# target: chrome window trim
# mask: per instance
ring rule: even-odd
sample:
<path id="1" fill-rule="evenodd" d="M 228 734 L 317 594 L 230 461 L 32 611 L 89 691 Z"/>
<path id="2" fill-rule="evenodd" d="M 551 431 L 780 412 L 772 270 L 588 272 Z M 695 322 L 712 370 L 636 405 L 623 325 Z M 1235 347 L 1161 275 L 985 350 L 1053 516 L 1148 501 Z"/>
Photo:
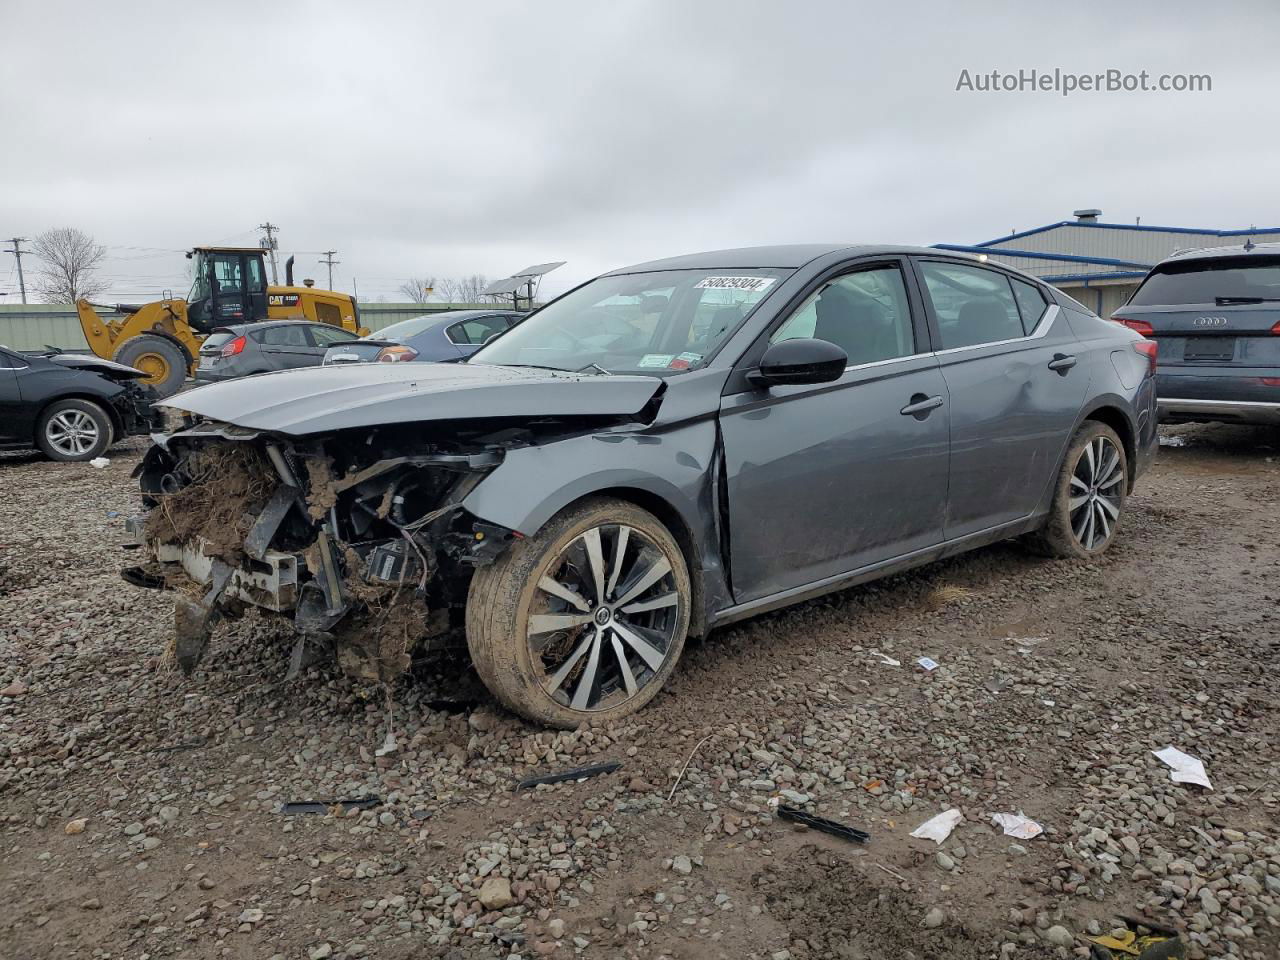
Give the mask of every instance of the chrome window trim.
<path id="1" fill-rule="evenodd" d="M 934 355 L 940 357 L 988 347 L 1029 342 L 1045 337 L 1061 309 L 1057 304 L 1049 304 L 1032 333 L 1021 337 L 996 341 L 992 341 L 934 351 Z"/>
<path id="2" fill-rule="evenodd" d="M 1045 312 L 1031 334 L 1022 337 L 933 351 L 928 351 L 855 365 L 846 365 L 845 372 L 867 369 L 925 357 L 944 357 L 968 351 L 997 346 L 1030 342 L 1045 337 L 1048 331 L 1061 308 L 1055 304 L 1048 304 Z"/>

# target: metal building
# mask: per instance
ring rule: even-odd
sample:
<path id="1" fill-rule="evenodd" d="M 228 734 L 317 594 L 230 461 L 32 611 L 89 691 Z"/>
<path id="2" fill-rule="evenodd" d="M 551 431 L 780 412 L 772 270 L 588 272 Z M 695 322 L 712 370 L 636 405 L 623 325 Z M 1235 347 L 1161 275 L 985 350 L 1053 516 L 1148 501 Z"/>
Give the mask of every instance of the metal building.
<path id="1" fill-rule="evenodd" d="M 1105 318 L 1125 303 L 1147 271 L 1156 263 L 1179 250 L 1280 241 L 1280 227 L 1219 230 L 1102 222 L 1100 209 L 1075 210 L 1074 218 L 1011 234 L 974 245 L 936 244 L 937 248 L 983 255 L 1048 281 Z"/>

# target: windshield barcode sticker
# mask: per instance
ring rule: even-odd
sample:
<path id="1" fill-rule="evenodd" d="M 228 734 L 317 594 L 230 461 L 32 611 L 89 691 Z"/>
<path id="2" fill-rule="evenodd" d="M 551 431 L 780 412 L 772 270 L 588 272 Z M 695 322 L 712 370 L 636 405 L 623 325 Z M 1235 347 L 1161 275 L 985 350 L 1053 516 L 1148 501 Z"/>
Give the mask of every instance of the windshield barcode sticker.
<path id="1" fill-rule="evenodd" d="M 749 292 L 762 292 L 775 282 L 775 278 L 766 277 L 734 276 L 712 276 L 704 279 L 694 286 L 699 289 L 730 289 L 743 290 Z"/>

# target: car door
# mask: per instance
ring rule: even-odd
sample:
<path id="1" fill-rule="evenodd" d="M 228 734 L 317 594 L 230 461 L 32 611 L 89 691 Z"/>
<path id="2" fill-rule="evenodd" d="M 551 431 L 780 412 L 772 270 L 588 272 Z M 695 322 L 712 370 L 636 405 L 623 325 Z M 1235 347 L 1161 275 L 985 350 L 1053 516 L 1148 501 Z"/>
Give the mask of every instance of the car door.
<path id="1" fill-rule="evenodd" d="M 280 323 L 260 330 L 251 335 L 258 343 L 264 367 L 268 370 L 281 370 L 319 364 L 323 358 L 323 349 L 318 348 L 309 336 L 306 324 L 294 321 Z"/>
<path id="2" fill-rule="evenodd" d="M 947 494 L 948 412 L 946 387 L 931 352 L 918 294 L 905 262 L 895 258 L 842 268 L 821 278 L 796 309 L 783 316 L 768 335 L 771 342 L 809 336 L 842 346 L 849 358 L 845 373 L 833 383 L 748 389 L 723 397 L 720 415 L 729 513 L 728 527 L 732 582 L 736 601 L 741 603 L 820 581 L 941 543 Z"/>
<path id="3" fill-rule="evenodd" d="M 25 369 L 26 365 L 17 354 L 12 354 L 5 350 L 0 350 L 0 442 L 31 441 L 31 416 L 22 401 L 22 396 L 19 384 L 19 368 Z"/>
<path id="4" fill-rule="evenodd" d="M 1088 386 L 1087 365 L 1077 361 L 1078 343 L 1056 304 L 1050 304 L 1037 285 L 983 265 L 920 257 L 915 264 L 921 279 L 940 367 L 950 398 L 951 453 L 946 538 L 952 540 L 1030 516 L 1052 479 L 1076 421 Z"/>

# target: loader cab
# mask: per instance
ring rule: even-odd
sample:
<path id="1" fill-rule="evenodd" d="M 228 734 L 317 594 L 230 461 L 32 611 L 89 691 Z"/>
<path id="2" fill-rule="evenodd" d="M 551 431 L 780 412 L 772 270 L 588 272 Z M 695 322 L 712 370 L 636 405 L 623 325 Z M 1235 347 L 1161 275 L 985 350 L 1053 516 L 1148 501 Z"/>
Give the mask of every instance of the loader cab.
<path id="1" fill-rule="evenodd" d="M 263 251 L 258 248 L 195 248 L 186 254 L 192 261 L 193 284 L 187 300 L 187 317 L 189 325 L 201 332 L 207 332 L 215 327 L 236 323 L 245 323 L 267 319 L 267 286 Z"/>

